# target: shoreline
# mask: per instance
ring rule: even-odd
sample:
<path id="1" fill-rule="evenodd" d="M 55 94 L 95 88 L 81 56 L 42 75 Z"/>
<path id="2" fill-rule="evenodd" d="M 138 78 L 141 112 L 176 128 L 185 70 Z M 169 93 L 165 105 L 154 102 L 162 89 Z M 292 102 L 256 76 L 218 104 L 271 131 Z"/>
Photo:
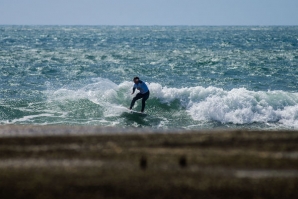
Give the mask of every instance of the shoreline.
<path id="1" fill-rule="evenodd" d="M 18 137 L 51 136 L 70 136 L 74 135 L 76 136 L 109 135 L 113 135 L 146 134 L 174 134 L 197 133 L 205 134 L 214 133 L 241 132 L 273 132 L 271 133 L 280 132 L 289 132 L 298 133 L 298 130 L 276 129 L 269 130 L 241 129 L 229 129 L 225 128 L 207 129 L 176 129 L 178 128 L 170 129 L 161 129 L 138 127 L 120 127 L 108 126 L 86 125 L 37 125 L 15 124 L 7 124 L 5 125 L 0 125 L 0 138 L 11 137 Z"/>
<path id="2" fill-rule="evenodd" d="M 125 134 L 141 134 L 146 133 L 144 134 L 157 133 L 167 133 L 171 132 L 174 133 L 181 132 L 181 130 L 162 130 L 146 128 L 136 128 L 138 127 L 132 128 L 133 127 L 127 128 L 112 127 L 100 126 L 96 126 L 92 125 L 88 126 L 84 125 L 80 126 L 79 125 L 75 126 L 59 125 L 2 125 L 0 128 L 0 137 L 10 137 L 45 136 L 53 136 L 84 135 L 103 135 L 116 134 L 120 135 Z"/>

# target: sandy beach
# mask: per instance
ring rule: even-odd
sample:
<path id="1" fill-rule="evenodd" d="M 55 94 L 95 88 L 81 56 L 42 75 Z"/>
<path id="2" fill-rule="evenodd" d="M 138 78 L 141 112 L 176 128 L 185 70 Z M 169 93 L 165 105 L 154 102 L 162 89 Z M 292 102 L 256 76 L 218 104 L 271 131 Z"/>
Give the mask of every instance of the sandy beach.
<path id="1" fill-rule="evenodd" d="M 138 128 L 134 129 L 118 129 L 97 127 L 37 126 L 12 126 L 0 127 L 0 198 L 161 198 L 277 198 L 298 198 L 298 133 L 294 131 L 246 131 L 242 130 L 232 131 L 175 131 L 175 133 L 168 132 L 148 131 L 148 133 L 140 133 Z"/>

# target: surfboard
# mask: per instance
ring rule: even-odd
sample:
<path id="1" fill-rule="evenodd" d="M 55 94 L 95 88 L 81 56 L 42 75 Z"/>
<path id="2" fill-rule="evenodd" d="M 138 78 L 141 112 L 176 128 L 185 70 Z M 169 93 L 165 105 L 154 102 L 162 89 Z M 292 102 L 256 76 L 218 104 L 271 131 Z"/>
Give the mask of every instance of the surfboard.
<path id="1" fill-rule="evenodd" d="M 148 114 L 140 112 L 139 111 L 129 110 L 131 114 L 134 114 L 142 116 L 146 116 Z"/>
<path id="2" fill-rule="evenodd" d="M 147 115 L 146 113 L 138 112 L 140 111 L 131 110 L 127 108 L 120 105 L 121 106 L 114 105 L 116 106 L 112 106 L 113 109 L 120 111 L 124 113 L 126 113 L 138 116 L 147 116 Z"/>

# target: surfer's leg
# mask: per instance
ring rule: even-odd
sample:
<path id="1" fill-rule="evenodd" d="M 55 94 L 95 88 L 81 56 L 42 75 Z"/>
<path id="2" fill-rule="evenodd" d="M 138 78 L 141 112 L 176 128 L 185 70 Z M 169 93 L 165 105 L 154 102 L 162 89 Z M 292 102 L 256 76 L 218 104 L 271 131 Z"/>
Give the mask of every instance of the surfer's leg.
<path id="1" fill-rule="evenodd" d="M 146 93 L 145 93 L 142 99 L 142 107 L 141 112 L 144 112 L 145 106 L 146 105 L 145 102 L 149 97 L 150 94 L 149 91 Z"/>
<path id="2" fill-rule="evenodd" d="M 142 98 L 143 95 L 140 93 L 138 93 L 132 100 L 131 102 L 130 109 L 132 109 L 134 105 L 137 100 Z"/>

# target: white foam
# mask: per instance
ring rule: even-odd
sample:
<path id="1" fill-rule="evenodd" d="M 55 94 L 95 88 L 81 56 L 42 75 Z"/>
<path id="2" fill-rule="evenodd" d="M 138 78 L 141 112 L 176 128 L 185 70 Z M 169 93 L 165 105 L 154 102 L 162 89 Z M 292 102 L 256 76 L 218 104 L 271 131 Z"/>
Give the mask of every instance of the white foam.
<path id="1" fill-rule="evenodd" d="M 15 124 L 13 123 L 23 122 L 27 122 L 35 118 L 42 117 L 51 117 L 54 115 L 50 114 L 40 114 L 36 115 L 33 115 L 25 116 L 21 118 L 15 119 L 9 122 L 10 123 Z"/>
<path id="2" fill-rule="evenodd" d="M 291 127 L 297 129 L 298 129 L 298 105 L 294 105 L 296 106 L 288 106 L 286 107 L 282 110 L 277 110 L 276 113 L 277 114 L 279 115 L 281 119 L 278 121 L 283 124 L 287 127 Z"/>
<path id="3" fill-rule="evenodd" d="M 260 123 L 277 122 L 286 127 L 287 128 L 298 128 L 298 93 L 290 93 L 282 91 L 266 91 L 268 92 L 261 91 L 257 92 L 248 90 L 244 88 L 233 89 L 229 91 L 214 87 L 209 87 L 205 88 L 200 86 L 184 88 L 173 88 L 163 87 L 159 84 L 155 83 L 150 83 L 149 87 L 153 96 L 160 99 L 163 103 L 168 103 L 174 100 L 179 100 L 181 104 L 186 110 L 193 120 L 202 121 L 218 121 L 222 123 L 247 124 L 256 122 Z"/>
<path id="4" fill-rule="evenodd" d="M 63 88 L 53 91 L 48 90 L 47 93 L 48 98 L 48 102 L 56 102 L 58 101 L 62 103 L 66 101 L 77 101 L 81 99 L 87 99 L 95 104 L 99 105 L 105 117 L 118 116 L 126 110 L 127 110 L 126 105 L 128 108 L 129 100 L 129 88 L 131 88 L 132 84 L 127 82 L 121 83 L 123 84 L 118 85 L 107 79 L 97 78 L 92 80 L 94 81 L 80 88 Z"/>
<path id="5" fill-rule="evenodd" d="M 217 121 L 221 123 L 243 124 L 260 123 L 277 125 L 287 128 L 298 128 L 298 93 L 292 93 L 281 91 L 250 91 L 244 88 L 240 88 L 229 90 L 225 90 L 221 88 L 213 87 L 203 87 L 199 86 L 193 87 L 176 88 L 164 87 L 158 83 L 147 83 L 150 90 L 150 96 L 149 101 L 155 98 L 161 103 L 169 104 L 174 101 L 179 101 L 181 106 L 194 121 L 199 121 L 203 122 L 210 121 Z M 65 100 L 72 100 L 87 99 L 95 104 L 99 105 L 100 110 L 103 114 L 103 118 L 118 116 L 127 110 L 132 98 L 131 91 L 133 83 L 127 81 L 123 82 L 118 85 L 107 79 L 97 78 L 90 83 L 86 84 L 80 88 L 62 88 L 55 91 L 48 91 L 48 101 L 61 101 L 62 104 Z M 168 124 L 160 124 L 165 126 Z"/>

